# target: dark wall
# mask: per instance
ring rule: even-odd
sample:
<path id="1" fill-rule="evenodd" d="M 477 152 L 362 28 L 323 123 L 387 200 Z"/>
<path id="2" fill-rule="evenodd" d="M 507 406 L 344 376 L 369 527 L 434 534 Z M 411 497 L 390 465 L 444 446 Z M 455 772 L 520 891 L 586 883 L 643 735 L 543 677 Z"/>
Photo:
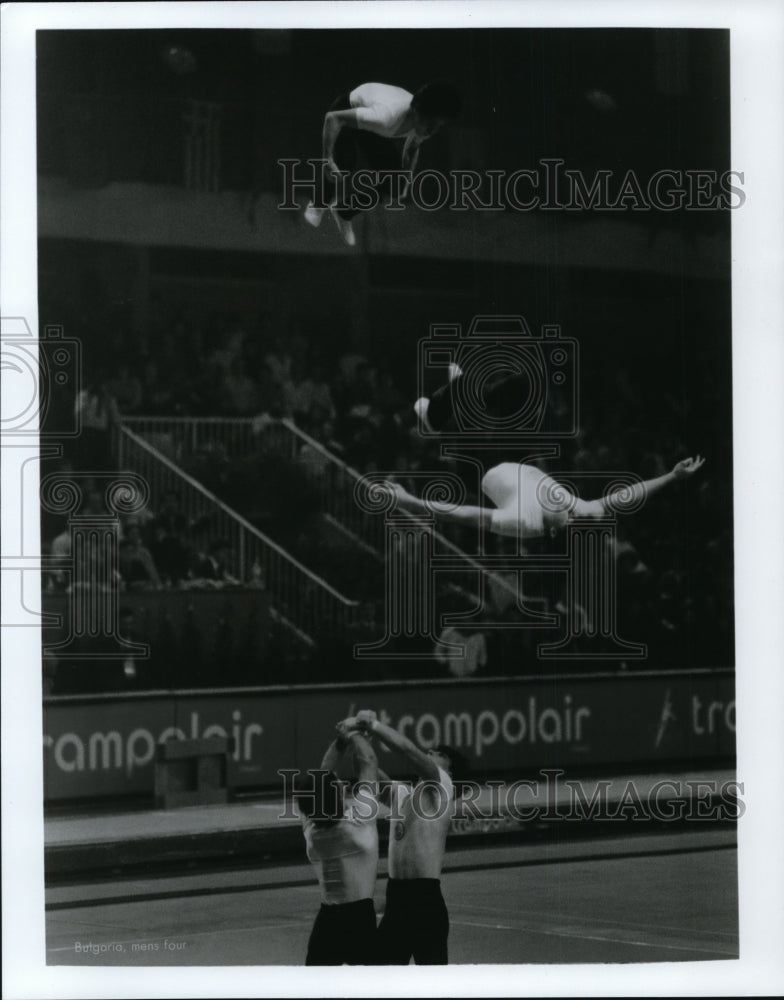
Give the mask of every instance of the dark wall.
<path id="1" fill-rule="evenodd" d="M 729 32 L 716 30 L 614 29 L 444 29 L 440 30 L 228 31 L 46 31 L 38 33 L 39 169 L 43 175 L 69 176 L 81 184 L 97 186 L 115 180 L 180 183 L 186 100 L 221 102 L 222 186 L 231 190 L 274 186 L 276 158 L 318 156 L 322 115 L 334 97 L 369 80 L 393 83 L 413 91 L 430 79 L 450 78 L 462 89 L 466 107 L 459 127 L 427 144 L 422 163 L 513 169 L 547 156 L 561 156 L 581 169 L 729 168 Z"/>

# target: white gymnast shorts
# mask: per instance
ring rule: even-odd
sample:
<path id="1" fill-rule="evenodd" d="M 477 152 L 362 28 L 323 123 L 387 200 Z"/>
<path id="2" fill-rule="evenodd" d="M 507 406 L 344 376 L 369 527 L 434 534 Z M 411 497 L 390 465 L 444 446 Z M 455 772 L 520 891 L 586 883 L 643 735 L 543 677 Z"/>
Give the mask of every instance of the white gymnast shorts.
<path id="1" fill-rule="evenodd" d="M 494 467 L 487 472 L 482 481 L 482 491 L 498 508 L 492 512 L 491 530 L 499 535 L 529 537 L 542 535 L 545 529 L 543 508 L 537 496 L 537 488 L 542 480 L 551 478 L 536 467 L 524 464 L 507 462 Z"/>

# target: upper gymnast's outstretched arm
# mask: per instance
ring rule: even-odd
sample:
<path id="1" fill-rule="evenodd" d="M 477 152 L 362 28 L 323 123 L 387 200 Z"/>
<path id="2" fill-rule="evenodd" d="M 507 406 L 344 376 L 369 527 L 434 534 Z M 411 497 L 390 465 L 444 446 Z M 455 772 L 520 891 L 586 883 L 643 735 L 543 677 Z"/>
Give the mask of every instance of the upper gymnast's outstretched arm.
<path id="1" fill-rule="evenodd" d="M 606 517 L 607 513 L 614 509 L 614 501 L 618 501 L 619 509 L 628 506 L 634 507 L 637 503 L 658 492 L 671 483 L 691 476 L 704 464 L 705 459 L 698 454 L 696 458 L 688 458 L 680 461 L 666 474 L 634 485 L 629 488 L 596 500 L 586 501 L 578 498 L 571 512 L 574 517 Z"/>

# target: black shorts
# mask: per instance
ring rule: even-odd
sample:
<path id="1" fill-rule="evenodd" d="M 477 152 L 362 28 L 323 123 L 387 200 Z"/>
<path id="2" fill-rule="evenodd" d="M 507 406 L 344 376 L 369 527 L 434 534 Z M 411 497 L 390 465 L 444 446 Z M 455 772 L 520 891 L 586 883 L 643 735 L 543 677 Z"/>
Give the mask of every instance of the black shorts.
<path id="1" fill-rule="evenodd" d="M 377 965 L 377 926 L 373 900 L 369 898 L 346 904 L 322 904 L 318 913 L 310 936 L 305 964 L 309 966 L 325 965 Z"/>
<path id="2" fill-rule="evenodd" d="M 447 941 L 449 932 L 449 920 L 446 906 L 442 894 L 439 879 L 390 879 L 387 884 L 385 912 L 378 929 L 378 951 L 380 964 L 399 965 L 408 964 L 411 958 L 419 965 L 448 965 Z"/>

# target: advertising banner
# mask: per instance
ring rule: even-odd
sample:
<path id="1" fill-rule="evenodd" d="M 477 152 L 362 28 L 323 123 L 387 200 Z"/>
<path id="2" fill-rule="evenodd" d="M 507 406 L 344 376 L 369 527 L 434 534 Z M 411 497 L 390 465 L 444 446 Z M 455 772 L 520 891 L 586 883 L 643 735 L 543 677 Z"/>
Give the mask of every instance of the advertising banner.
<path id="1" fill-rule="evenodd" d="M 156 744 L 169 740 L 227 736 L 235 742 L 229 765 L 229 783 L 236 788 L 283 788 L 277 770 L 318 767 L 338 720 L 366 707 L 427 750 L 442 742 L 457 747 L 468 757 L 476 776 L 516 777 L 548 766 L 583 771 L 601 768 L 655 768 L 670 761 L 693 762 L 733 758 L 735 750 L 734 672 L 729 670 L 649 674 L 569 676 L 496 681 L 318 688 L 251 689 L 47 699 L 44 706 L 44 772 L 46 801 L 152 793 Z M 405 763 L 381 749 L 380 765 L 392 775 L 406 773 Z"/>

